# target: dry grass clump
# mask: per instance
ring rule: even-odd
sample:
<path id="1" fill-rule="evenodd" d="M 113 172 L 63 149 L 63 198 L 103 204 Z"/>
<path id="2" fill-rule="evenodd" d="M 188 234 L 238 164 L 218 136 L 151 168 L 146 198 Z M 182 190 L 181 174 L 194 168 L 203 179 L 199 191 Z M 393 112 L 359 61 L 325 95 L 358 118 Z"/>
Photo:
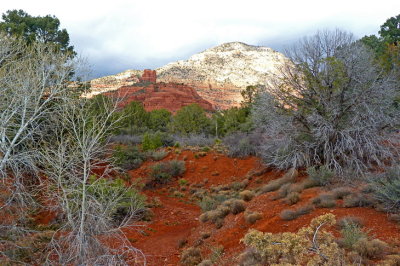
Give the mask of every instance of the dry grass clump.
<path id="1" fill-rule="evenodd" d="M 354 193 L 344 197 L 343 203 L 343 207 L 349 208 L 354 207 L 364 207 L 371 206 L 374 204 L 372 200 L 368 197 L 359 193 Z"/>
<path id="2" fill-rule="evenodd" d="M 400 255 L 389 255 L 385 257 L 385 260 L 381 261 L 380 265 L 384 266 L 388 265 L 393 266 L 400 266 Z"/>
<path id="3" fill-rule="evenodd" d="M 320 194 L 319 196 L 315 197 L 312 201 L 312 202 L 316 207 L 323 208 L 331 208 L 336 206 L 336 200 L 333 194 Z"/>
<path id="4" fill-rule="evenodd" d="M 287 221 L 296 219 L 297 218 L 300 216 L 310 213 L 313 209 L 314 211 L 314 206 L 309 204 L 308 205 L 302 206 L 296 209 L 288 209 L 284 210 L 280 213 L 280 217 L 284 220 L 288 220 Z"/>
<path id="5" fill-rule="evenodd" d="M 302 184 L 294 184 L 289 183 L 282 185 L 282 187 L 278 190 L 278 194 L 277 198 L 282 198 L 286 197 L 290 194 L 294 192 L 297 193 L 299 193 L 303 191 L 303 187 Z"/>
<path id="6" fill-rule="evenodd" d="M 254 224 L 256 221 L 261 219 L 262 217 L 261 213 L 257 212 L 253 212 L 247 211 L 244 214 L 244 218 L 246 222 L 250 224 Z"/>
<path id="7" fill-rule="evenodd" d="M 292 205 L 300 201 L 300 194 L 297 192 L 292 192 L 286 196 L 285 201 L 287 204 Z"/>
<path id="8" fill-rule="evenodd" d="M 384 242 L 378 239 L 375 239 L 369 240 L 366 238 L 361 238 L 354 246 L 354 250 L 358 252 L 361 256 L 371 259 L 380 259 L 385 255 L 388 248 L 388 245 Z"/>
<path id="9" fill-rule="evenodd" d="M 216 224 L 217 228 L 218 228 L 222 227 L 224 219 L 229 213 L 231 213 L 235 215 L 242 212 L 246 209 L 245 203 L 243 200 L 235 199 L 228 199 L 230 200 L 225 200 L 222 204 L 218 205 L 215 209 L 208 211 L 199 216 L 199 220 L 204 223 L 209 221 L 215 224 Z"/>
<path id="10" fill-rule="evenodd" d="M 353 216 L 344 216 L 337 222 L 337 226 L 341 229 L 345 228 L 347 225 L 351 224 L 356 225 L 361 228 L 362 227 L 364 226 L 362 221 L 361 218 Z"/>
<path id="11" fill-rule="evenodd" d="M 344 187 L 340 187 L 332 190 L 332 192 L 331 192 L 336 199 L 342 199 L 347 196 L 353 193 L 354 192 L 350 189 L 352 188 Z"/>
<path id="12" fill-rule="evenodd" d="M 288 221 L 296 219 L 298 216 L 299 218 L 299 214 L 294 210 L 284 209 L 286 210 L 284 210 L 280 213 L 280 217 L 284 220 Z"/>
<path id="13" fill-rule="evenodd" d="M 183 251 L 183 254 L 182 252 L 180 263 L 185 266 L 193 266 L 197 265 L 202 262 L 202 257 L 200 249 L 192 247 Z"/>
<path id="14" fill-rule="evenodd" d="M 400 223 L 400 214 L 390 214 L 389 216 L 389 220 L 399 223 Z"/>
<path id="15" fill-rule="evenodd" d="M 308 204 L 303 206 L 302 206 L 296 209 L 296 212 L 299 216 L 308 214 L 314 210 L 314 206 L 310 204 Z"/>
<path id="16" fill-rule="evenodd" d="M 241 192 L 240 191 L 239 195 L 241 199 L 245 201 L 248 201 L 252 200 L 255 195 L 255 194 L 253 191 L 249 190 L 245 190 Z"/>
<path id="17" fill-rule="evenodd" d="M 298 171 L 296 169 L 292 168 L 282 177 L 271 181 L 267 184 L 262 187 L 259 192 L 261 194 L 278 190 L 280 188 L 285 184 L 290 183 L 294 181 L 298 175 Z"/>
<path id="18" fill-rule="evenodd" d="M 231 199 L 224 202 L 223 201 L 223 206 L 225 206 L 229 208 L 231 213 L 235 215 L 242 212 L 246 209 L 245 202 L 242 200 L 235 199 Z"/>
<path id="19" fill-rule="evenodd" d="M 303 180 L 300 184 L 301 185 L 303 189 L 307 189 L 309 188 L 321 186 L 320 182 L 317 180 L 311 178 L 307 178 Z"/>

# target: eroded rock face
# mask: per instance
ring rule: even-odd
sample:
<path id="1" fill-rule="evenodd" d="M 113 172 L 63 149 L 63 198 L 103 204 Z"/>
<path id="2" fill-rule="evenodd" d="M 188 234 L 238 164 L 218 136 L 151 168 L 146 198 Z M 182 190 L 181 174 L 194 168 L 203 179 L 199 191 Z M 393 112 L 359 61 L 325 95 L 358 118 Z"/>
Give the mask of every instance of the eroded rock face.
<path id="1" fill-rule="evenodd" d="M 191 87 L 182 84 L 170 83 L 154 83 L 156 84 L 151 84 L 145 87 L 135 86 L 124 86 L 114 92 L 105 93 L 105 95 L 123 97 L 123 101 L 120 105 L 121 108 L 133 101 L 137 101 L 142 103 L 146 111 L 151 111 L 157 109 L 166 109 L 173 113 L 174 113 L 182 107 L 188 105 L 195 103 L 199 105 L 204 109 L 208 111 L 214 110 L 212 104 L 200 97 L 196 91 Z"/>
<path id="2" fill-rule="evenodd" d="M 147 82 L 156 83 L 156 81 L 157 77 L 156 72 L 155 70 L 145 69 L 142 75 L 141 80 L 142 81 Z"/>

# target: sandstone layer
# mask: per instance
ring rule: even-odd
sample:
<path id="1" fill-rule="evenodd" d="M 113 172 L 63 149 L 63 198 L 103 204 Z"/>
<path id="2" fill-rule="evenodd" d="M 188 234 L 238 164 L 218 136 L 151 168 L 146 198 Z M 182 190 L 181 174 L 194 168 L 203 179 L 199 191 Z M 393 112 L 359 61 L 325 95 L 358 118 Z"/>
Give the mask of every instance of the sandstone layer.
<path id="1" fill-rule="evenodd" d="M 183 84 L 179 84 L 171 82 L 165 83 L 163 82 L 157 83 L 156 71 L 146 69 L 143 73 L 141 77 L 138 78 L 139 82 L 131 86 L 124 86 L 119 88 L 115 91 L 105 93 L 105 95 L 112 96 L 116 96 L 124 100 L 120 104 L 121 108 L 133 101 L 137 101 L 142 103 L 146 111 L 151 111 L 157 109 L 166 109 L 173 113 L 183 107 L 194 103 L 199 105 L 204 109 L 208 111 L 214 110 L 212 104 L 200 97 L 194 88 Z"/>

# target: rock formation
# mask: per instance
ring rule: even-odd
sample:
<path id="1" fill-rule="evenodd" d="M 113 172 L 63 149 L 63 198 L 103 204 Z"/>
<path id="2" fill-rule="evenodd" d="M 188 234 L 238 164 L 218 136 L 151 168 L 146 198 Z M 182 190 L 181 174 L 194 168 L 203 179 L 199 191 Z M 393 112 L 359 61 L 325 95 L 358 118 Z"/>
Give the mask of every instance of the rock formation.
<path id="1" fill-rule="evenodd" d="M 146 70 L 140 79 L 141 83 L 138 83 L 133 86 L 124 86 L 113 92 L 108 92 L 104 95 L 121 97 L 123 100 L 120 105 L 121 108 L 133 101 L 137 101 L 142 103 L 146 111 L 151 111 L 157 109 L 166 109 L 173 113 L 180 109 L 181 107 L 195 103 L 199 105 L 204 109 L 208 111 L 214 110 L 212 104 L 200 97 L 196 91 L 191 87 L 183 84 L 171 83 L 156 83 L 156 71 Z M 143 81 L 144 82 L 151 82 L 153 83 L 142 86 Z"/>
<path id="2" fill-rule="evenodd" d="M 234 106 L 238 106 L 242 100 L 241 91 L 249 85 L 266 85 L 271 76 L 277 73 L 278 67 L 288 60 L 284 55 L 269 48 L 265 47 L 253 46 L 238 42 L 232 42 L 223 44 L 194 55 L 187 60 L 174 62 L 157 69 L 158 79 L 165 82 L 180 82 L 195 87 L 200 96 L 207 100 L 219 108 L 225 109 Z"/>
<path id="3" fill-rule="evenodd" d="M 143 73 L 141 79 L 140 77 L 140 81 L 145 82 L 157 83 L 156 82 L 157 77 L 156 72 L 155 70 L 145 69 Z"/>
<path id="4" fill-rule="evenodd" d="M 160 68 L 156 69 L 158 81 L 164 82 L 167 84 L 182 83 L 194 88 L 198 95 L 219 109 L 225 109 L 234 106 L 238 106 L 242 100 L 241 91 L 245 89 L 247 85 L 267 85 L 271 77 L 277 73 L 280 66 L 289 60 L 284 55 L 267 47 L 253 46 L 238 42 L 232 42 L 223 44 L 194 55 L 187 60 L 170 63 Z M 136 82 L 144 81 L 154 83 L 156 78 L 155 72 L 150 70 L 140 71 L 128 70 L 114 76 L 110 76 L 97 79 L 91 81 L 92 91 L 89 96 L 103 92 L 115 90 L 124 86 L 131 86 Z"/>

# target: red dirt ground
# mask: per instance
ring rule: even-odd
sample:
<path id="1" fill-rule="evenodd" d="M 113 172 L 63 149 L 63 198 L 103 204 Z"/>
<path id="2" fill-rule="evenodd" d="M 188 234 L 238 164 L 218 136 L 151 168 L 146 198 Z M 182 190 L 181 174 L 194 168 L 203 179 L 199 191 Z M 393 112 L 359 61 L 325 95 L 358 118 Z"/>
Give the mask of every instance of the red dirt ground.
<path id="1" fill-rule="evenodd" d="M 389 221 L 386 214 L 370 208 L 346 208 L 338 207 L 327 209 L 317 209 L 292 221 L 284 221 L 278 216 L 282 210 L 304 205 L 321 191 L 320 187 L 304 190 L 301 195 L 301 201 L 295 205 L 289 206 L 281 200 L 271 200 L 273 193 L 269 193 L 258 196 L 246 204 L 248 210 L 262 212 L 262 219 L 251 225 L 245 222 L 243 213 L 236 215 L 229 214 L 225 219 L 224 225 L 220 229 L 216 229 L 215 225 L 209 222 L 203 223 L 198 220 L 202 210 L 194 203 L 189 200 L 190 193 L 186 191 L 179 191 L 185 193 L 183 197 L 172 196 L 173 190 L 179 190 L 179 183 L 175 179 L 172 183 L 149 190 L 142 191 L 149 199 L 157 197 L 163 205 L 159 207 L 153 207 L 154 217 L 151 222 L 142 222 L 143 227 L 126 232 L 133 245 L 146 253 L 148 265 L 179 265 L 180 254 L 184 248 L 197 245 L 202 249 L 203 255 L 208 255 L 213 247 L 224 246 L 224 253 L 218 264 L 225 265 L 233 265 L 237 260 L 239 255 L 244 249 L 244 245 L 239 242 L 251 227 L 260 231 L 276 233 L 288 231 L 293 232 L 308 224 L 315 217 L 328 212 L 335 214 L 337 219 L 348 215 L 357 216 L 363 220 L 366 230 L 370 230 L 368 234 L 387 242 L 398 242 L 400 238 L 400 226 L 394 222 Z M 212 186 L 228 184 L 249 178 L 250 182 L 247 188 L 252 188 L 264 184 L 273 179 L 280 177 L 284 173 L 264 168 L 258 159 L 254 157 L 243 159 L 237 159 L 229 158 L 221 154 L 210 152 L 203 157 L 195 158 L 195 152 L 187 151 L 177 154 L 172 150 L 164 160 L 177 159 L 186 161 L 186 171 L 182 178 L 186 179 L 189 185 L 201 184 L 202 188 L 208 188 Z M 147 162 L 138 169 L 128 172 L 133 179 L 141 178 L 145 179 L 147 174 L 147 167 L 156 162 Z M 204 233 L 210 233 L 210 237 L 204 240 L 200 237 Z M 184 241 L 188 242 L 184 247 L 180 246 Z M 338 232 L 332 232 L 338 237 Z"/>

